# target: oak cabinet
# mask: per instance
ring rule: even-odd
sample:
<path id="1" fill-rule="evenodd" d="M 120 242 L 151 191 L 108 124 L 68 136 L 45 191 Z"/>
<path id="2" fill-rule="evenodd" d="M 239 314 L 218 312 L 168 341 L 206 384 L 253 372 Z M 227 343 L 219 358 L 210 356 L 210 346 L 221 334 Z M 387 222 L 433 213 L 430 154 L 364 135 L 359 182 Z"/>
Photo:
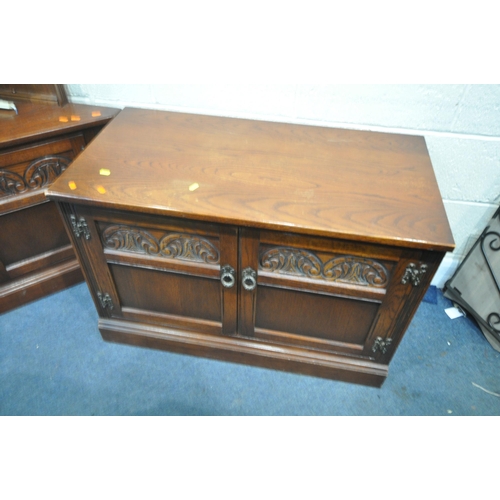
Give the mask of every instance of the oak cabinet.
<path id="1" fill-rule="evenodd" d="M 41 94 L 36 93 L 37 85 L 1 85 L 2 96 L 13 100 L 17 109 L 17 113 L 12 110 L 0 110 L 0 313 L 4 312 L 82 281 L 83 276 L 55 204 L 46 198 L 44 191 L 56 178 L 64 172 L 87 145 L 118 111 L 110 108 L 67 104 L 60 106 L 48 99 L 53 86 L 58 92 L 52 96 L 67 103 L 62 86 L 41 85 Z"/>
<path id="2" fill-rule="evenodd" d="M 104 339 L 108 340 L 378 386 L 387 377 L 388 365 L 445 252 L 454 246 L 423 140 L 418 138 L 152 111 L 125 109 L 46 193 L 58 204 L 99 313 L 99 328 Z M 400 193 L 389 190 L 407 185 L 408 203 Z M 374 175 L 373 168 L 383 177 L 373 185 Z M 358 178 L 364 168 L 368 179 Z"/>

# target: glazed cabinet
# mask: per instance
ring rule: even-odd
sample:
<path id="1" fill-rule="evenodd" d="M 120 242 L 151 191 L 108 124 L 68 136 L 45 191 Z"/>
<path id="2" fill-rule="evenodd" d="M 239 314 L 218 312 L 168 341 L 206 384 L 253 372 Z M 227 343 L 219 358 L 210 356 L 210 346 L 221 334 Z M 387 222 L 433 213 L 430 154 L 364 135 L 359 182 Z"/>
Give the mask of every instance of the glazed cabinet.
<path id="1" fill-rule="evenodd" d="M 384 382 L 391 360 L 446 251 L 454 247 L 423 139 L 359 132 L 125 108 L 46 193 L 58 205 L 99 314 L 99 330 L 106 340 L 376 386 Z"/>

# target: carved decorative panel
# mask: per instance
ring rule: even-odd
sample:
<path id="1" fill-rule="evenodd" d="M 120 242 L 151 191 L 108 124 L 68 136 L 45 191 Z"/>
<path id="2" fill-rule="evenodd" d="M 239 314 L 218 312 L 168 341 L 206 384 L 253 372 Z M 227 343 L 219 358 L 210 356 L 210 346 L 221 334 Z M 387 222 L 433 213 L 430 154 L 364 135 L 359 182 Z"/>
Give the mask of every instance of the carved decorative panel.
<path id="1" fill-rule="evenodd" d="M 189 261 L 204 262 L 210 264 L 215 264 L 219 263 L 219 251 L 211 242 L 204 238 L 192 235 L 179 233 L 170 233 L 158 238 L 154 236 L 149 232 L 145 230 L 124 225 L 114 225 L 106 228 L 102 234 L 103 243 L 106 248 L 115 250 Z"/>
<path id="2" fill-rule="evenodd" d="M 300 249 L 284 247 L 278 247 L 263 251 L 260 257 L 259 268 L 265 271 L 331 281 L 336 281 L 358 285 L 376 287 L 383 287 L 387 285 L 389 273 L 383 264 L 373 260 L 351 256 L 339 256 L 324 262 L 313 252 Z"/>
<path id="3" fill-rule="evenodd" d="M 0 170 L 0 197 L 5 196 L 9 196 L 23 193 L 29 190 L 35 190 L 46 186 L 50 184 L 68 167 L 71 162 L 67 157 L 55 156 L 46 156 L 33 161 L 26 169 L 23 175 L 7 170 Z"/>

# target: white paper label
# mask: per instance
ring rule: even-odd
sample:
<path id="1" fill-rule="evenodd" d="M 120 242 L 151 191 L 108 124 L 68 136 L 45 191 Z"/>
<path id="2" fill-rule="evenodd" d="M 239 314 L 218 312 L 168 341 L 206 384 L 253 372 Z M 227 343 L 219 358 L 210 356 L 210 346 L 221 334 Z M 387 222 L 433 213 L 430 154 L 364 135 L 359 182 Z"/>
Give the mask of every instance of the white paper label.
<path id="1" fill-rule="evenodd" d="M 450 319 L 455 319 L 463 316 L 463 314 L 460 310 L 455 307 L 453 307 L 445 309 L 445 313 L 447 314 Z"/>

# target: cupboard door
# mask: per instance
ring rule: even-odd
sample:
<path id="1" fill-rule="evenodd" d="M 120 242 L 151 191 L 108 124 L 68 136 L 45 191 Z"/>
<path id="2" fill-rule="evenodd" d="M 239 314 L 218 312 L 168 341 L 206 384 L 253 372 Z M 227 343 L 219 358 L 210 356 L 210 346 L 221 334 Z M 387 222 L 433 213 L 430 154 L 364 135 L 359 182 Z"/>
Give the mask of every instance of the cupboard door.
<path id="1" fill-rule="evenodd" d="M 390 247 L 343 242 L 331 239 L 244 229 L 240 234 L 241 261 L 240 308 L 240 335 L 272 343 L 330 352 L 383 361 L 390 357 L 399 339 L 394 336 L 398 329 L 397 316 L 402 313 L 406 299 L 413 293 L 412 287 L 401 283 L 406 266 L 421 254 Z M 256 272 L 256 287 L 244 287 L 243 272 L 247 268 Z"/>
<path id="2" fill-rule="evenodd" d="M 84 262 L 84 268 L 88 268 L 87 278 L 101 317 L 120 318 L 147 324 L 158 324 L 169 328 L 215 334 L 236 334 L 236 287 L 231 278 L 237 272 L 229 273 L 227 269 L 237 269 L 237 229 L 212 224 L 183 221 L 173 218 L 139 215 L 118 211 L 103 210 L 87 207 L 73 207 L 67 209 L 66 217 L 70 226 L 78 225 L 87 233 L 75 238 Z"/>

